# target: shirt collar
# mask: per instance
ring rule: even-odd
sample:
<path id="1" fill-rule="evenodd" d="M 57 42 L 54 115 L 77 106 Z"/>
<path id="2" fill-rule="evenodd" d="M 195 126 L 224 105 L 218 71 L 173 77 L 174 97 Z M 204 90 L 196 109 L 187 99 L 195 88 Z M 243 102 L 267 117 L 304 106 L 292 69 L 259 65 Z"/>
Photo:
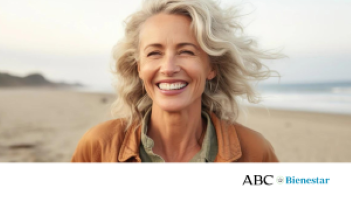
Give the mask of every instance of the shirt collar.
<path id="1" fill-rule="evenodd" d="M 191 160 L 191 162 L 214 162 L 215 159 L 218 151 L 217 137 L 216 136 L 215 129 L 208 114 L 206 112 L 202 112 L 202 116 L 206 118 L 207 124 L 206 133 L 202 143 L 202 146 L 200 151 L 198 154 L 200 155 L 195 155 L 196 158 Z"/>

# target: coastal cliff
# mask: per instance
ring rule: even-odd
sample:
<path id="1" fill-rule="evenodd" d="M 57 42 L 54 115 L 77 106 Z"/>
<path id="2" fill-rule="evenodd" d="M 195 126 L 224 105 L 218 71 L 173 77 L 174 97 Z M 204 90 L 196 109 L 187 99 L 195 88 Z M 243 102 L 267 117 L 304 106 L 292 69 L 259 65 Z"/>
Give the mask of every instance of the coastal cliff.
<path id="1" fill-rule="evenodd" d="M 29 75 L 22 77 L 12 75 L 8 73 L 1 73 L 0 71 L 0 87 L 40 87 L 44 86 L 55 87 L 78 87 L 82 86 L 81 84 L 77 83 L 73 84 L 69 84 L 64 82 L 53 82 L 48 80 L 42 75 L 38 73 L 29 74 Z"/>

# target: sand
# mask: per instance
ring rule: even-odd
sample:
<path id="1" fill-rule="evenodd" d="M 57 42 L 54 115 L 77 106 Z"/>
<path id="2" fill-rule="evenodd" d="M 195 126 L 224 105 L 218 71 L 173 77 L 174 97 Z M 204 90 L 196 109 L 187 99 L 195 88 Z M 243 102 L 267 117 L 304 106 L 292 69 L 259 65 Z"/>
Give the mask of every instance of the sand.
<path id="1" fill-rule="evenodd" d="M 351 115 L 330 114 L 309 112 L 276 110 L 272 109 L 267 110 L 262 108 L 251 107 L 247 109 L 248 113 L 247 116 L 241 115 L 238 120 L 242 124 L 255 130 L 261 133 L 271 142 L 280 161 L 285 162 L 351 162 Z"/>
<path id="2" fill-rule="evenodd" d="M 72 91 L 45 89 L 32 89 L 28 88 L 14 89 L 8 89 L 0 88 L 0 162 L 69 162 L 81 136 L 93 126 L 111 118 L 109 109 L 115 95 L 100 93 L 87 93 Z M 347 115 L 326 114 L 305 112 L 274 110 L 270 109 L 268 113 L 265 109 L 249 107 L 247 116 L 241 115 L 237 121 L 263 134 L 272 144 L 280 161 L 285 162 L 351 162 L 351 116 Z"/>
<path id="3" fill-rule="evenodd" d="M 81 93 L 73 91 L 52 90 L 44 89 L 0 89 L 0 161 L 11 161 L 32 162 L 36 161 L 43 162 L 62 162 L 69 161 L 81 136 L 91 127 L 99 123 L 110 119 L 109 106 L 113 99 L 113 95 L 107 94 Z"/>

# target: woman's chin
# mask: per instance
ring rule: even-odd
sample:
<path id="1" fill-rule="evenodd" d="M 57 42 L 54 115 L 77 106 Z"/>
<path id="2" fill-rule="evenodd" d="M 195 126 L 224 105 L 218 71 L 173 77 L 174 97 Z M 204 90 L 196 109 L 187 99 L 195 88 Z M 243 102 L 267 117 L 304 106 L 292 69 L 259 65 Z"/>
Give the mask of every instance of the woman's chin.
<path id="1" fill-rule="evenodd" d="M 179 102 L 161 102 L 156 104 L 160 109 L 160 110 L 168 112 L 178 112 L 182 110 L 186 109 L 187 106 L 184 104 L 178 101 Z"/>

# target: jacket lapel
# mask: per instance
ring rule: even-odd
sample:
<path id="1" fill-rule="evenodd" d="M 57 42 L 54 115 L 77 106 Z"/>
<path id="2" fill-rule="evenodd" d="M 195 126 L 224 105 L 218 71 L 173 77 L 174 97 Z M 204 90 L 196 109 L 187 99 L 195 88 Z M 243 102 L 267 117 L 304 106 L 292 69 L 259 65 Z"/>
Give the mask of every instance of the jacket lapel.
<path id="1" fill-rule="evenodd" d="M 139 150 L 141 135 L 141 126 L 135 127 L 137 126 L 133 125 L 127 131 L 123 142 L 118 156 L 118 161 L 121 162 L 131 162 L 129 161 L 136 162 L 141 162 L 141 160 L 139 154 Z"/>
<path id="2" fill-rule="evenodd" d="M 211 119 L 216 131 L 217 138 L 218 144 L 218 153 L 216 157 L 215 162 L 233 162 L 239 159 L 242 155 L 240 143 L 236 132 L 235 127 L 233 124 L 228 124 L 226 121 L 218 119 L 216 115 L 214 113 L 210 113 Z"/>

